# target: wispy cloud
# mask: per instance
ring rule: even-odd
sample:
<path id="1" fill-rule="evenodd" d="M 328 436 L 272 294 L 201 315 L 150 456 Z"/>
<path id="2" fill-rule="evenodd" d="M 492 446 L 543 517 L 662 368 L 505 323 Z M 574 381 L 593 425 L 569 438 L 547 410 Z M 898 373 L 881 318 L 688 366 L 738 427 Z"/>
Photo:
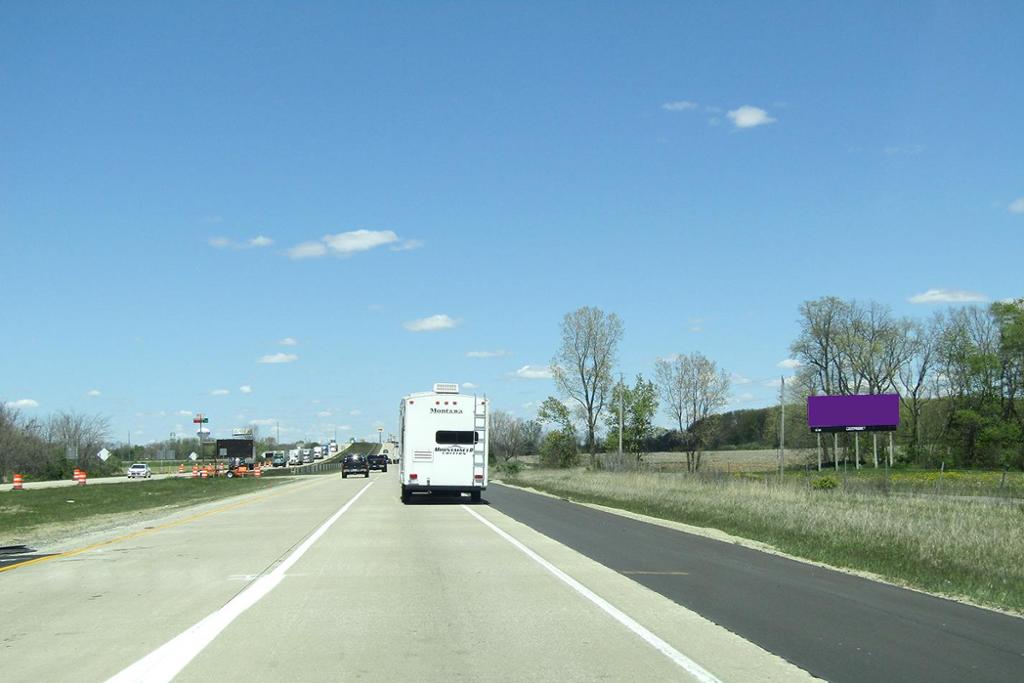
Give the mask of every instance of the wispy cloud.
<path id="1" fill-rule="evenodd" d="M 24 398 L 7 402 L 5 405 L 10 408 L 24 409 L 29 408 L 36 408 L 40 405 L 36 400 L 29 398 Z"/>
<path id="2" fill-rule="evenodd" d="M 756 399 L 755 395 L 750 392 L 743 392 L 743 393 L 733 396 L 730 402 L 733 405 L 741 404 L 745 403 L 750 402 Z"/>
<path id="3" fill-rule="evenodd" d="M 97 389 L 92 389 L 87 392 L 87 396 L 93 397 L 97 397 L 101 395 L 101 391 Z"/>
<path id="4" fill-rule="evenodd" d="M 552 372 L 549 366 L 524 365 L 514 372 L 515 376 L 524 379 L 548 379 L 552 377 Z"/>
<path id="5" fill-rule="evenodd" d="M 296 339 L 292 337 L 286 337 L 280 340 L 279 340 L 278 344 L 284 346 L 296 346 L 298 343 Z"/>
<path id="6" fill-rule="evenodd" d="M 1008 206 L 1008 211 L 1012 213 L 1024 214 L 1024 196 L 1011 202 Z"/>
<path id="7" fill-rule="evenodd" d="M 505 350 L 497 350 L 493 351 L 471 351 L 466 353 L 466 357 L 473 358 L 486 358 L 501 357 L 509 355 L 511 354 Z"/>
<path id="8" fill-rule="evenodd" d="M 263 426 L 267 427 L 276 425 L 277 421 L 272 418 L 263 418 L 259 419 L 254 419 L 250 421 L 250 424 L 254 426 Z"/>
<path id="9" fill-rule="evenodd" d="M 279 353 L 264 355 L 257 361 L 260 363 L 272 364 L 285 363 L 290 363 L 298 360 L 298 355 L 280 352 Z"/>
<path id="10" fill-rule="evenodd" d="M 788 358 L 777 362 L 776 367 L 787 369 L 794 369 L 801 366 L 801 362 L 797 359 Z"/>
<path id="11" fill-rule="evenodd" d="M 424 241 L 413 239 L 403 241 L 400 245 L 390 247 L 390 251 L 396 252 L 413 250 L 418 249 L 424 246 Z"/>
<path id="12" fill-rule="evenodd" d="M 727 117 L 732 121 L 736 128 L 749 128 L 772 123 L 777 120 L 770 117 L 766 111 L 762 109 L 748 105 L 743 105 L 737 109 L 727 112 Z"/>
<path id="13" fill-rule="evenodd" d="M 478 385 L 474 383 L 470 382 L 463 382 L 461 385 L 462 388 L 469 389 L 474 389 L 478 388 Z"/>
<path id="14" fill-rule="evenodd" d="M 362 411 L 358 409 L 354 409 L 349 412 L 350 417 L 351 416 L 358 416 L 362 415 Z"/>
<path id="15" fill-rule="evenodd" d="M 983 294 L 962 290 L 934 289 L 930 289 L 922 293 L 912 296 L 907 300 L 911 303 L 919 304 L 940 303 L 978 303 L 988 301 L 988 297 Z"/>
<path id="16" fill-rule="evenodd" d="M 695 102 L 683 100 L 675 101 L 666 102 L 661 105 L 661 108 L 667 111 L 677 112 L 691 110 L 698 108 L 698 104 Z"/>
<path id="17" fill-rule="evenodd" d="M 227 395 L 231 392 L 226 389 L 215 389 L 210 392 L 210 396 L 220 396 Z"/>
<path id="18" fill-rule="evenodd" d="M 302 243 L 288 250 L 288 255 L 294 259 L 321 257 L 330 254 L 338 256 L 345 256 L 364 251 L 370 250 L 385 245 L 399 243 L 400 239 L 396 233 L 390 230 L 376 231 L 362 229 L 334 234 L 328 234 L 317 240 Z M 413 249 L 422 246 L 422 242 L 415 240 L 405 240 L 391 249 L 398 251 Z"/>
<path id="19" fill-rule="evenodd" d="M 731 383 L 737 385 L 741 385 L 750 384 L 752 380 L 738 373 L 730 373 L 730 379 Z"/>
<path id="20" fill-rule="evenodd" d="M 456 326 L 457 322 L 449 316 L 445 314 L 436 314 L 427 317 L 406 322 L 402 325 L 408 330 L 414 332 L 435 331 L 452 328 Z"/>
<path id="21" fill-rule="evenodd" d="M 189 416 L 193 415 L 192 411 L 186 410 L 178 410 L 175 414 L 182 416 Z"/>
<path id="22" fill-rule="evenodd" d="M 689 328 L 688 328 L 691 333 L 699 333 L 703 331 L 702 323 L 704 319 L 697 317 L 689 319 Z"/>
<path id="23" fill-rule="evenodd" d="M 239 391 L 243 394 L 248 394 L 252 393 L 252 387 L 249 385 L 241 385 L 243 386 L 239 387 Z"/>
<path id="24" fill-rule="evenodd" d="M 333 414 L 332 411 L 327 410 L 323 410 L 316 413 L 316 416 L 320 418 L 330 417 Z"/>
<path id="25" fill-rule="evenodd" d="M 258 235 L 242 242 L 236 241 L 223 236 L 212 237 L 208 241 L 209 246 L 220 249 L 232 249 L 239 250 L 244 249 L 268 247 L 274 243 L 272 239 L 263 235 Z"/>

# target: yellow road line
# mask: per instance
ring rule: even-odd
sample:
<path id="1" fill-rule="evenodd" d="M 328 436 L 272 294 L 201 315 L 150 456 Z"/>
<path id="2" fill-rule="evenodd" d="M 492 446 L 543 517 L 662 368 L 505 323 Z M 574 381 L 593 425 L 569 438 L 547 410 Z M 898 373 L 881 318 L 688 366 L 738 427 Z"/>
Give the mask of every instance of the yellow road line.
<path id="1" fill-rule="evenodd" d="M 0 574 L 17 568 L 74 556 L 98 548 L 125 541 L 192 522 L 218 513 L 227 511 L 257 502 L 266 500 L 304 487 L 299 487 L 289 490 L 282 490 L 209 510 L 184 518 L 153 527 L 148 528 L 82 547 L 5 566 L 0 568 Z"/>

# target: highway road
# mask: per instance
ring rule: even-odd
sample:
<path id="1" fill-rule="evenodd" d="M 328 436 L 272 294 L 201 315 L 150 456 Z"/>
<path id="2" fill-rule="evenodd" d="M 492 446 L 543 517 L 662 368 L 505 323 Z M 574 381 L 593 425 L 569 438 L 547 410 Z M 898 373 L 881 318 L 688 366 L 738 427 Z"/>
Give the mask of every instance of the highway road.
<path id="1" fill-rule="evenodd" d="M 89 681 L 330 680 L 751 681 L 811 681 L 810 672 L 834 680 L 964 680 L 965 666 L 948 660 L 965 657 L 972 681 L 1014 680 L 1020 673 L 1020 620 L 980 610 L 961 613 L 953 624 L 937 623 L 949 613 L 904 602 L 910 592 L 887 587 L 890 609 L 876 603 L 870 588 L 845 586 L 852 577 L 501 486 L 491 486 L 481 504 L 441 498 L 401 505 L 396 470 L 362 479 L 331 475 L 302 477 L 274 489 L 203 506 L 165 521 L 127 527 L 103 546 L 90 539 L 43 551 L 55 554 L 0 569 L 0 650 L 4 681 L 75 680 Z M 974 624 L 976 657 L 960 641 L 966 623 Z M 863 631 L 865 618 L 893 646 L 881 647 Z M 989 618 L 1005 629 L 1002 649 L 993 645 Z M 891 660 L 902 647 L 908 661 L 899 666 Z M 779 575 L 773 562 L 795 564 Z M 823 668 L 819 659 L 839 661 L 834 669 Z M 926 638 L 933 644 L 926 654 L 919 645 Z M 746 611 L 748 620 L 728 620 Z"/>

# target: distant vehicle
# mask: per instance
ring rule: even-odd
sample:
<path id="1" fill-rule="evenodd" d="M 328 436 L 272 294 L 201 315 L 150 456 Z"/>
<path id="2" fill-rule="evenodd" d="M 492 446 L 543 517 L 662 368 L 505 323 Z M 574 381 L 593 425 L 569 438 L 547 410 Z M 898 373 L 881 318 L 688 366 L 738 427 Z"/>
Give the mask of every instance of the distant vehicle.
<path id="1" fill-rule="evenodd" d="M 276 452 L 272 457 L 272 467 L 282 467 L 288 465 L 288 457 L 282 452 Z"/>
<path id="2" fill-rule="evenodd" d="M 277 452 L 275 451 L 264 451 L 261 456 L 262 461 L 269 461 L 273 459 Z"/>
<path id="3" fill-rule="evenodd" d="M 388 459 L 385 453 L 379 453 L 377 454 L 369 455 L 367 458 L 369 469 L 374 470 L 380 470 L 387 473 Z"/>
<path id="4" fill-rule="evenodd" d="M 144 463 L 134 463 L 128 469 L 127 474 L 128 478 L 151 478 L 151 471 L 149 466 Z"/>
<path id="5" fill-rule="evenodd" d="M 458 385 L 453 383 L 436 383 L 432 392 L 415 393 L 403 398 L 400 405 L 399 428 L 399 445 L 401 500 L 408 503 L 413 492 L 470 493 L 472 501 L 479 501 L 488 484 L 488 431 L 489 421 L 486 401 L 473 395 L 460 394 Z"/>
<path id="6" fill-rule="evenodd" d="M 370 469 L 368 459 L 361 454 L 354 453 L 345 456 L 342 466 L 342 477 L 346 479 L 349 474 L 361 473 L 368 478 Z"/>
<path id="7" fill-rule="evenodd" d="M 256 461 L 255 442 L 250 438 L 235 438 L 231 439 L 216 439 L 217 457 L 225 460 L 229 469 L 235 469 L 241 466 L 251 471 L 256 467 Z"/>
<path id="8" fill-rule="evenodd" d="M 323 458 L 323 450 L 321 446 L 317 444 L 312 450 L 314 459 L 317 460 Z"/>
<path id="9" fill-rule="evenodd" d="M 338 452 L 338 445 L 336 441 L 332 440 L 329 443 L 329 452 L 333 454 Z"/>
<path id="10" fill-rule="evenodd" d="M 314 459 L 312 454 L 308 450 L 303 454 L 301 460 L 302 464 L 307 464 L 312 463 Z"/>
<path id="11" fill-rule="evenodd" d="M 297 465 L 301 464 L 301 454 L 299 449 L 292 449 L 288 454 L 287 465 Z"/>

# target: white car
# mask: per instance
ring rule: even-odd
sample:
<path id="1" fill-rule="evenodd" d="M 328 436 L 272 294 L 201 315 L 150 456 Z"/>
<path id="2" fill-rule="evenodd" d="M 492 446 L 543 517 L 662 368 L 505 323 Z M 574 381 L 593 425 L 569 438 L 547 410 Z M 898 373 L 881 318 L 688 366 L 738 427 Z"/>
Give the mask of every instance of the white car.
<path id="1" fill-rule="evenodd" d="M 149 466 L 144 463 L 136 463 L 129 466 L 127 474 L 128 478 L 139 478 L 137 477 L 147 478 L 151 478 L 151 471 Z"/>

